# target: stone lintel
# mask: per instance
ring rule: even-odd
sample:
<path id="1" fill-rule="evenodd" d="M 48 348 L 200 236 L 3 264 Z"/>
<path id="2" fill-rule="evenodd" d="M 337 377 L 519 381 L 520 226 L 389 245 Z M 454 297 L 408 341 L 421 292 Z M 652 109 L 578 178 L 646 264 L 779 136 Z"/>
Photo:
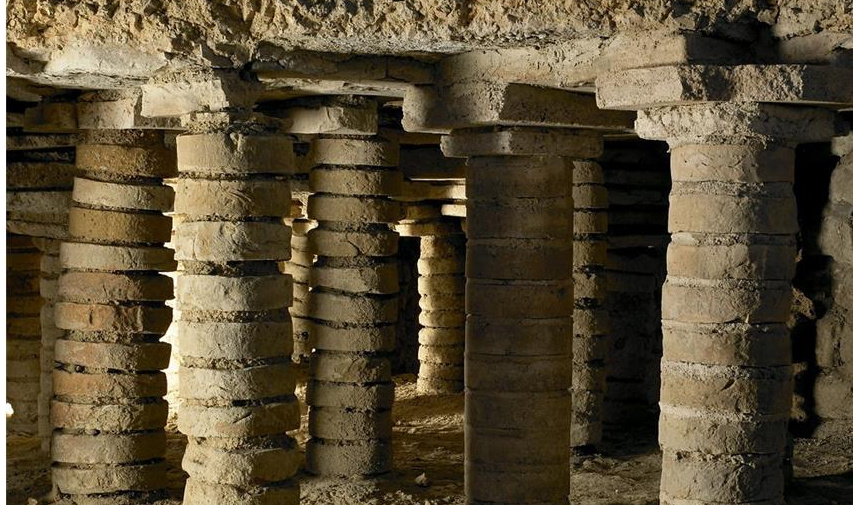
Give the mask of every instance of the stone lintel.
<path id="1" fill-rule="evenodd" d="M 262 48 L 258 57 L 260 61 L 252 63 L 252 70 L 262 83 L 274 83 L 279 80 L 292 78 L 316 80 L 346 81 L 355 83 L 368 82 L 398 82 L 416 84 L 433 83 L 433 64 L 406 57 L 359 55 L 344 57 L 340 55 L 302 51 L 292 52 L 284 52 L 276 48 Z"/>
<path id="2" fill-rule="evenodd" d="M 816 107 L 801 107 L 772 104 L 726 102 L 651 108 L 653 109 L 639 111 L 636 123 L 636 131 L 642 138 L 654 140 L 665 140 L 672 146 L 691 144 L 795 143 L 828 141 L 846 130 L 846 125 L 837 121 L 835 111 Z"/>
<path id="3" fill-rule="evenodd" d="M 561 90 L 514 83 L 481 82 L 457 84 L 449 86 L 418 86 L 407 89 L 403 107 L 403 127 L 408 131 L 443 133 L 454 129 L 489 126 L 530 126 L 584 128 L 622 131 L 631 129 L 634 115 L 624 112 L 602 111 L 596 105 L 594 96 Z"/>
<path id="4" fill-rule="evenodd" d="M 204 71 L 172 74 L 158 77 L 157 81 L 141 85 L 142 95 L 141 115 L 147 117 L 178 117 L 197 112 L 214 112 L 226 110 L 250 110 L 261 92 L 260 84 L 242 79 L 235 71 Z"/>
<path id="5" fill-rule="evenodd" d="M 286 78 L 263 82 L 264 89 L 257 100 L 263 102 L 287 100 L 300 97 L 322 95 L 332 95 L 349 96 L 349 95 L 403 98 L 407 88 L 412 86 L 408 83 L 387 81 L 362 81 L 326 80 L 299 78 Z"/>
<path id="6" fill-rule="evenodd" d="M 72 102 L 42 102 L 33 107 L 27 108 L 24 112 L 23 125 L 24 131 L 36 133 L 72 133 L 78 131 L 78 119 L 75 104 Z"/>
<path id="7" fill-rule="evenodd" d="M 850 106 L 853 102 L 853 68 L 810 65 L 750 65 L 719 66 L 709 65 L 681 65 L 631 69 L 603 74 L 597 80 L 597 99 L 599 107 L 606 109 L 627 110 L 702 102 L 749 102 L 788 103 L 833 106 Z"/>
<path id="8" fill-rule="evenodd" d="M 442 138 L 441 148 L 446 157 L 496 156 L 559 156 L 580 159 L 596 158 L 602 153 L 603 138 L 595 133 L 566 129 L 507 128 L 493 131 L 481 130 L 459 130 Z"/>
<path id="9" fill-rule="evenodd" d="M 508 48 L 470 51 L 449 56 L 440 61 L 437 68 L 437 81 L 442 82 L 464 82 L 493 81 L 518 82 L 555 88 L 576 89 L 595 82 L 596 76 L 603 72 L 632 68 L 682 64 L 693 62 L 733 63 L 741 52 L 736 44 L 695 34 L 680 34 L 651 32 L 641 34 L 617 35 L 608 40 L 598 38 L 573 40 L 540 48 Z"/>
<path id="10" fill-rule="evenodd" d="M 138 89 L 131 89 L 127 90 L 112 90 L 89 93 L 80 96 L 77 103 L 77 116 L 79 129 L 180 129 L 180 122 L 178 118 L 166 117 L 146 117 L 142 115 L 142 92 Z"/>

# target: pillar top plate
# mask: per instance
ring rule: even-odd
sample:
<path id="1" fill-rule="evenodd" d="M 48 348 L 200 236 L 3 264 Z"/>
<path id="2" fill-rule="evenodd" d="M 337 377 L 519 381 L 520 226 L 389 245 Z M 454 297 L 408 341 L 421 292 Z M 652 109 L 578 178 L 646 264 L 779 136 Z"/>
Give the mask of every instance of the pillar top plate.
<path id="1" fill-rule="evenodd" d="M 675 65 L 617 71 L 600 75 L 597 80 L 597 103 L 602 109 L 625 110 L 639 110 L 648 108 L 708 102 L 746 102 L 777 103 L 839 107 L 853 107 L 853 68 L 813 65 Z"/>
<path id="2" fill-rule="evenodd" d="M 583 128 L 616 131 L 626 131 L 631 129 L 634 116 L 630 112 L 602 111 L 596 105 L 594 96 L 561 90 L 514 83 L 492 82 L 454 84 L 445 86 L 415 86 L 408 89 L 404 98 L 403 113 L 403 127 L 408 131 L 446 133 L 454 129 L 491 126 L 526 126 Z"/>
<path id="3" fill-rule="evenodd" d="M 721 103 L 704 103 L 675 106 L 665 106 L 639 111 L 635 129 L 642 138 L 653 140 L 667 140 L 671 146 L 690 144 L 710 144 L 793 143 L 825 141 L 835 136 L 844 128 L 837 119 L 834 111 L 817 107 L 799 107 L 775 104 L 725 102 Z"/>

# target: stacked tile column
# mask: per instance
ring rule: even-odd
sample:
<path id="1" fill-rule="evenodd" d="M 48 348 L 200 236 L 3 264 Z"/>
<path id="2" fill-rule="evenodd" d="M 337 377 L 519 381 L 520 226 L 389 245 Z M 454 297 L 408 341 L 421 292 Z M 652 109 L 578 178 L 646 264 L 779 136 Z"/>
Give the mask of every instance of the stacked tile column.
<path id="1" fill-rule="evenodd" d="M 440 203 L 408 204 L 405 219 L 394 227 L 403 236 L 420 237 L 420 253 L 417 265 L 418 277 L 417 282 L 420 311 L 418 317 L 421 328 L 418 333 L 418 358 L 420 362 L 417 383 L 417 391 L 427 394 L 444 394 L 462 391 L 464 387 L 465 295 L 465 236 L 457 220 L 441 217 Z"/>
<path id="2" fill-rule="evenodd" d="M 820 124 L 833 124 L 828 111 L 749 103 L 720 103 L 658 108 L 639 113 L 636 131 L 646 138 L 667 139 L 672 149 L 669 227 L 672 237 L 667 256 L 667 279 L 663 288 L 662 311 L 664 341 L 661 380 L 660 442 L 662 450 L 661 504 L 761 503 L 783 505 L 783 458 L 792 394 L 790 343 L 786 323 L 789 313 L 796 252 L 797 214 L 793 191 L 794 159 L 793 141 L 805 131 L 820 132 Z"/>
<path id="3" fill-rule="evenodd" d="M 228 113 L 197 114 L 186 119 L 190 132 L 177 138 L 179 178 L 176 182 L 175 211 L 176 215 L 175 254 L 181 268 L 176 291 L 177 308 L 182 312 L 177 334 L 181 351 L 179 430 L 189 438 L 182 466 L 189 475 L 184 494 L 184 504 L 296 504 L 299 499 L 299 487 L 294 478 L 302 458 L 294 440 L 285 433 L 299 427 L 299 408 L 294 394 L 295 376 L 290 359 L 292 351 L 292 327 L 288 310 L 292 303 L 292 277 L 281 272 L 278 264 L 289 259 L 291 231 L 284 221 L 290 212 L 291 197 L 288 177 L 294 166 L 292 143 L 286 136 L 269 132 L 260 124 L 242 122 L 242 117 Z"/>
<path id="4" fill-rule="evenodd" d="M 61 270 L 58 257 L 61 240 L 67 238 L 68 222 L 68 210 L 73 182 L 75 134 L 42 134 L 26 132 L 7 126 L 7 139 L 10 145 L 6 169 L 7 195 L 7 229 L 17 234 L 31 236 L 34 244 L 42 253 L 41 264 L 41 277 L 38 290 L 44 302 L 41 309 L 41 340 L 40 349 L 33 351 L 40 361 L 40 382 L 37 395 L 38 411 L 38 431 L 43 451 L 49 451 L 52 429 L 49 415 L 52 396 L 52 379 L 54 364 L 54 344 L 62 331 L 56 328 L 53 315 L 57 286 L 57 279 Z M 64 130 L 57 125 L 41 124 L 39 131 Z M 67 109 L 68 103 L 49 104 Z M 13 141 L 21 142 L 17 147 L 12 146 Z M 60 118 L 67 118 L 69 114 L 59 114 Z"/>
<path id="5" fill-rule="evenodd" d="M 601 442 L 606 374 L 605 361 L 608 342 L 609 318 L 604 302 L 607 286 L 605 267 L 607 244 L 607 214 L 608 198 L 601 167 L 598 163 L 590 161 L 575 161 L 573 165 L 574 237 L 573 244 L 574 326 L 573 337 L 572 415 L 571 447 L 591 449 Z"/>
<path id="6" fill-rule="evenodd" d="M 307 469 L 315 474 L 352 476 L 381 474 L 390 471 L 392 461 L 391 446 L 393 387 L 389 356 L 394 347 L 398 317 L 398 267 L 396 257 L 399 236 L 387 226 L 400 218 L 401 205 L 388 197 L 400 192 L 402 177 L 397 168 L 399 147 L 396 143 L 377 137 L 337 137 L 325 136 L 314 141 L 311 148 L 309 218 L 318 221 L 318 226 L 309 232 L 309 244 L 318 258 L 311 271 L 311 291 L 309 313 L 313 323 L 314 352 L 311 357 L 311 378 L 306 399 L 310 407 L 309 424 L 310 439 L 307 446 Z"/>
<path id="7" fill-rule="evenodd" d="M 458 227 L 448 227 L 447 233 L 428 234 L 421 237 L 418 265 L 418 288 L 421 312 L 419 319 L 423 326 L 418 335 L 419 346 L 418 357 L 420 364 L 417 382 L 417 391 L 427 393 L 449 393 L 462 391 L 464 384 L 463 370 L 464 358 L 465 283 L 465 236 Z"/>
<path id="8" fill-rule="evenodd" d="M 40 347 L 40 330 L 39 317 L 42 301 L 39 295 L 39 266 L 41 255 L 30 237 L 7 233 L 6 242 L 6 386 L 7 402 L 11 405 L 13 412 L 12 417 L 7 419 L 7 434 L 34 435 L 38 432 L 39 365 Z"/>
<path id="9" fill-rule="evenodd" d="M 466 329 L 465 356 L 465 486 L 468 503 L 569 503 L 569 442 L 571 420 L 572 286 L 572 170 L 563 156 L 593 157 L 600 154 L 600 140 L 559 130 L 501 127 L 481 130 L 455 130 L 441 141 L 445 156 L 468 156 L 466 181 L 467 203 Z"/>
<path id="10" fill-rule="evenodd" d="M 307 234 L 315 224 L 304 217 L 298 217 L 291 220 L 292 232 L 292 238 L 291 242 L 292 252 L 291 258 L 285 265 L 285 271 L 293 277 L 293 305 L 291 309 L 294 347 L 292 357 L 295 362 L 305 362 L 309 360 L 314 344 L 311 334 L 311 324 L 308 311 L 310 293 L 309 282 L 309 274 L 314 261 L 314 253 L 310 248 Z"/>
<path id="11" fill-rule="evenodd" d="M 172 280 L 158 272 L 174 269 L 172 253 L 163 246 L 170 238 L 171 220 L 163 214 L 172 207 L 172 190 L 163 184 L 163 178 L 174 175 L 174 159 L 164 145 L 161 133 L 128 130 L 90 132 L 78 146 L 76 159 L 79 175 L 75 178 L 69 221 L 69 239 L 60 247 L 60 260 L 63 272 L 58 282 L 58 300 L 55 305 L 55 323 L 66 332 L 55 345 L 54 396 L 50 418 L 54 427 L 52 443 L 53 482 L 60 495 L 79 503 L 143 503 L 157 499 L 165 486 L 165 463 L 166 379 L 162 371 L 169 363 L 169 345 L 158 342 L 171 322 L 171 311 L 164 302 L 172 296 Z"/>
<path id="12" fill-rule="evenodd" d="M 50 407 L 53 397 L 53 374 L 55 357 L 54 352 L 56 341 L 63 335 L 63 330 L 56 327 L 55 316 L 55 303 L 58 297 L 58 279 L 62 272 L 59 254 L 62 240 L 48 238 L 35 238 L 34 242 L 42 253 L 40 264 L 40 279 L 39 290 L 43 303 L 40 315 L 41 339 L 40 367 L 41 371 L 40 388 L 38 399 L 38 412 L 39 435 L 42 441 L 42 451 L 49 452 L 53 429 L 50 418 Z"/>

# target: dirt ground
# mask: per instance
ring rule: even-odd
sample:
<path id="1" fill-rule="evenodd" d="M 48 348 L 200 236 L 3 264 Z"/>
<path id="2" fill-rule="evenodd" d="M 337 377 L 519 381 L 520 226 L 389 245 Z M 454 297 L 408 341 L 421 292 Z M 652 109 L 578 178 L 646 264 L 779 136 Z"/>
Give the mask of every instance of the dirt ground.
<path id="1" fill-rule="evenodd" d="M 369 480 L 324 479 L 307 475 L 300 476 L 303 505 L 452 505 L 464 503 L 463 476 L 463 395 L 422 397 L 416 394 L 414 375 L 396 376 L 397 389 L 394 436 L 395 472 L 381 479 Z M 653 426 L 633 429 L 611 429 L 606 432 L 607 439 L 599 454 L 574 458 L 572 462 L 572 503 L 587 505 L 656 505 L 660 463 Z M 795 445 L 794 480 L 789 489 L 788 505 L 853 505 L 853 433 L 830 440 L 798 440 Z M 12 505 L 36 505 L 50 502 L 45 497 L 49 489 L 46 459 L 40 454 L 38 440 L 10 436 L 7 440 L 7 504 Z M 170 467 L 170 498 L 159 505 L 179 505 L 184 476 L 179 466 L 184 444 L 182 435 L 172 435 L 167 457 Z M 307 411 L 303 417 L 302 429 L 294 435 L 303 445 L 307 437 Z M 415 480 L 424 473 L 429 485 L 421 486 Z M 304 394 L 304 384 L 296 392 Z"/>

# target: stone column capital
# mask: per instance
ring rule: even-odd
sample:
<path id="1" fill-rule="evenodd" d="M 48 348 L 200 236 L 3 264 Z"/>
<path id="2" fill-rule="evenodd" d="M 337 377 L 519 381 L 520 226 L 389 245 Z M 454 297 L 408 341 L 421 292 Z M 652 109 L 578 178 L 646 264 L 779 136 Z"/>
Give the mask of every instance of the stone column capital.
<path id="1" fill-rule="evenodd" d="M 614 111 L 602 111 L 596 105 L 593 95 L 516 83 L 483 81 L 474 83 L 455 83 L 440 85 L 414 86 L 407 90 L 403 105 L 403 126 L 406 131 L 444 133 L 457 129 L 502 126 L 517 126 L 579 128 L 609 131 L 625 131 L 630 130 L 634 115 L 630 112 Z"/>
<path id="2" fill-rule="evenodd" d="M 643 138 L 653 140 L 665 140 L 673 147 L 689 144 L 750 144 L 763 145 L 778 144 L 791 145 L 804 142 L 818 142 L 833 138 L 841 127 L 833 110 L 815 107 L 799 107 L 751 102 L 716 102 L 656 107 L 639 111 L 635 126 L 637 134 Z"/>

